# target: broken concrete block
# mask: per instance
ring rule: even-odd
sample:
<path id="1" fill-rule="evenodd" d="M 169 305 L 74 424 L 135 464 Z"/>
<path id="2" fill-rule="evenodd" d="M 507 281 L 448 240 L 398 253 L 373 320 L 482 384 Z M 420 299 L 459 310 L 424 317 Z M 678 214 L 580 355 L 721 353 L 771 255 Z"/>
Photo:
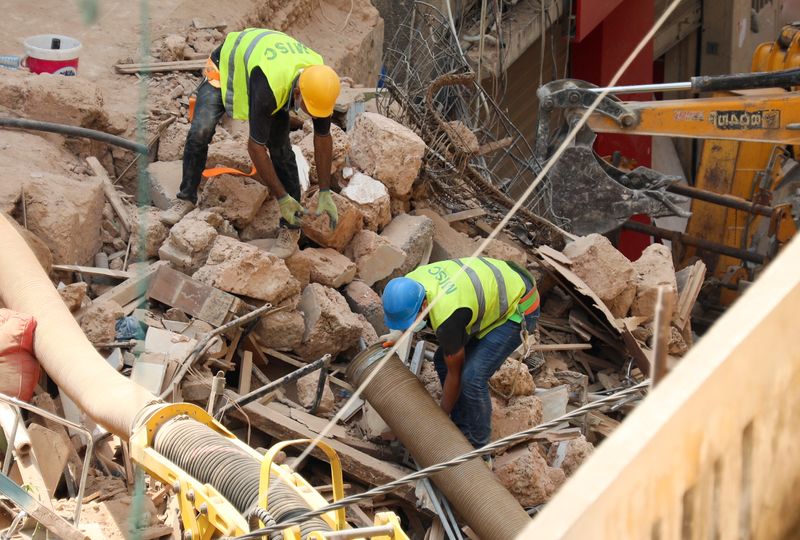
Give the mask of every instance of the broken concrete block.
<path id="1" fill-rule="evenodd" d="M 253 221 L 258 211 L 268 195 L 268 189 L 257 181 L 243 176 L 221 175 L 207 179 L 203 184 L 199 195 L 198 206 L 203 209 L 212 208 L 239 229 L 243 228 Z"/>
<path id="2" fill-rule="evenodd" d="M 305 330 L 305 324 L 303 314 L 297 311 L 283 310 L 261 317 L 254 330 L 254 335 L 262 346 L 282 351 L 293 351 L 302 341 Z"/>
<path id="3" fill-rule="evenodd" d="M 349 244 L 355 234 L 363 228 L 363 217 L 355 205 L 347 199 L 336 193 L 331 192 L 332 197 L 338 212 L 338 223 L 335 229 L 331 230 L 329 226 L 329 219 L 327 215 L 315 216 L 319 194 L 315 193 L 311 199 L 307 201 L 306 207 L 309 213 L 303 220 L 303 233 L 311 240 L 323 247 L 329 247 L 341 251 Z"/>
<path id="4" fill-rule="evenodd" d="M 355 277 L 357 269 L 356 265 L 349 259 L 337 251 L 329 248 L 308 248 L 303 251 L 304 256 L 308 258 L 310 263 L 310 273 L 309 277 L 311 282 L 319 283 L 328 287 L 334 288 L 338 288 L 352 281 Z"/>
<path id="5" fill-rule="evenodd" d="M 6 218 L 9 222 L 25 241 L 38 260 L 40 264 L 47 274 L 51 273 L 53 261 L 53 255 L 48 246 L 35 234 L 22 226 L 13 218 L 0 209 L 0 215 Z"/>
<path id="6" fill-rule="evenodd" d="M 585 436 L 581 435 L 580 437 L 573 439 L 556 443 L 552 445 L 548 453 L 547 460 L 551 467 L 561 468 L 567 477 L 571 476 L 578 468 L 591 454 L 594 450 L 594 446 L 586 440 Z"/>
<path id="7" fill-rule="evenodd" d="M 382 284 L 389 279 L 405 275 L 418 266 L 429 262 L 433 241 L 434 226 L 432 220 L 425 216 L 415 216 L 408 214 L 400 214 L 383 231 L 381 236 L 388 240 L 406 254 L 406 261 L 381 283 Z"/>
<path id="8" fill-rule="evenodd" d="M 638 278 L 636 284 L 636 295 L 631 308 L 631 315 L 654 318 L 658 293 L 660 286 L 665 286 L 675 299 L 673 306 L 677 301 L 677 286 L 671 250 L 662 244 L 652 244 L 646 248 L 639 259 L 633 263 Z M 673 314 L 668 312 L 667 317 L 671 320 Z"/>
<path id="9" fill-rule="evenodd" d="M 93 343 L 103 343 L 114 342 L 116 333 L 115 326 L 116 320 L 120 318 L 124 315 L 123 311 L 120 305 L 113 301 L 105 301 L 103 302 L 96 302 L 87 308 L 80 321 L 80 325 L 88 340 Z"/>
<path id="10" fill-rule="evenodd" d="M 284 261 L 291 274 L 299 281 L 301 290 L 304 290 L 310 281 L 312 261 L 310 257 L 306 254 L 306 250 L 298 250 Z"/>
<path id="11" fill-rule="evenodd" d="M 332 140 L 332 152 L 331 169 L 330 174 L 334 175 L 341 171 L 345 166 L 345 162 L 349 147 L 348 135 L 338 126 L 332 123 L 330 133 Z M 313 131 L 299 141 L 297 145 L 305 158 L 309 165 L 309 179 L 312 184 L 318 184 L 318 178 L 314 156 Z"/>
<path id="12" fill-rule="evenodd" d="M 184 217 L 203 221 L 204 221 L 216 229 L 219 235 L 230 237 L 239 240 L 238 232 L 233 225 L 218 212 L 216 208 L 212 209 L 202 209 L 196 208 Z"/>
<path id="13" fill-rule="evenodd" d="M 358 116 L 353 128 L 348 135 L 350 140 L 350 157 L 354 166 L 386 185 L 392 198 L 407 200 L 410 196 L 412 186 L 419 173 L 426 148 L 424 141 L 415 133 L 399 123 L 380 114 L 365 112 Z"/>
<path id="14" fill-rule="evenodd" d="M 548 422 L 564 415 L 569 401 L 569 387 L 566 385 L 559 385 L 548 388 L 535 388 L 535 395 L 542 403 L 542 422 Z M 557 380 L 553 375 L 553 381 L 557 384 Z"/>
<path id="15" fill-rule="evenodd" d="M 542 402 L 534 396 L 527 395 L 525 396 L 516 396 L 506 401 L 492 396 L 492 427 L 491 440 L 494 441 L 517 432 L 533 427 L 541 423 L 542 415 Z"/>
<path id="16" fill-rule="evenodd" d="M 164 44 L 161 48 L 161 55 L 160 57 L 162 62 L 174 62 L 183 59 L 186 53 L 186 37 L 179 34 L 171 34 L 164 38 Z"/>
<path id="17" fill-rule="evenodd" d="M 348 185 L 341 190 L 341 195 L 352 201 L 357 207 L 364 217 L 364 227 L 370 231 L 378 232 L 391 222 L 392 217 L 391 210 L 391 200 L 387 189 L 384 184 L 362 173 L 356 172 L 350 179 Z"/>
<path id="18" fill-rule="evenodd" d="M 131 253 L 134 259 L 144 259 L 157 258 L 159 249 L 169 235 L 169 229 L 159 219 L 160 209 L 150 206 L 146 207 L 139 207 L 136 214 L 137 218 L 133 224 L 131 244 Z"/>
<path id="19" fill-rule="evenodd" d="M 525 364 L 509 357 L 501 366 L 490 378 L 490 387 L 497 393 L 507 399 L 514 396 L 533 395 L 535 387 L 533 378 Z"/>
<path id="20" fill-rule="evenodd" d="M 177 119 L 165 129 L 162 135 L 159 139 L 158 148 L 158 162 L 168 162 L 182 160 L 183 153 L 190 125 L 188 122 Z"/>
<path id="21" fill-rule="evenodd" d="M 258 239 L 273 238 L 277 237 L 281 216 L 277 199 L 273 198 L 269 198 L 260 206 L 255 216 L 247 226 L 241 229 L 240 238 L 243 241 L 249 241 Z"/>
<path id="22" fill-rule="evenodd" d="M 676 356 L 682 356 L 688 352 L 689 347 L 683 334 L 679 329 L 673 326 L 670 326 L 670 336 L 668 342 L 668 354 Z"/>
<path id="23" fill-rule="evenodd" d="M 373 327 L 378 335 L 382 335 L 389 332 L 384 323 L 384 313 L 381 298 L 371 287 L 361 280 L 355 280 L 345 287 L 344 292 L 344 296 L 352 311 L 357 314 L 362 315 L 366 318 Z"/>
<path id="24" fill-rule="evenodd" d="M 527 447 L 512 450 L 498 457 L 494 463 L 494 473 L 497 478 L 515 497 L 522 506 L 529 507 L 546 503 L 564 482 L 566 478 L 563 469 L 550 467 L 539 451 L 536 444 L 532 444 Z"/>
<path id="25" fill-rule="evenodd" d="M 315 371 L 297 380 L 296 385 L 298 400 L 301 405 L 307 409 L 311 409 L 314 404 L 316 398 L 320 375 L 319 371 Z M 335 397 L 327 379 L 323 381 L 323 391 L 316 413 L 318 415 L 324 416 L 333 412 L 335 404 Z"/>
<path id="26" fill-rule="evenodd" d="M 358 269 L 358 277 L 369 286 L 391 275 L 394 271 L 402 266 L 406 259 L 406 255 L 401 249 L 385 238 L 372 231 L 363 230 L 355 235 L 346 252 L 355 262 Z"/>
<path id="27" fill-rule="evenodd" d="M 153 205 L 162 210 L 166 210 L 176 201 L 182 178 L 182 161 L 177 159 L 174 161 L 158 161 L 149 164 L 147 169 L 149 186 L 149 193 Z"/>
<path id="28" fill-rule="evenodd" d="M 86 296 L 88 289 L 88 284 L 84 282 L 75 282 L 57 290 L 68 309 L 73 313 L 79 309 L 80 309 Z"/>
<path id="29" fill-rule="evenodd" d="M 103 219 L 102 215 L 105 199 L 101 182 L 94 178 L 87 178 L 79 181 L 67 177 L 49 174 L 44 174 L 40 177 L 28 179 L 25 183 L 25 193 L 27 229 L 40 238 L 50 250 L 55 264 L 91 264 L 94 255 L 102 249 L 101 228 Z"/>
<path id="30" fill-rule="evenodd" d="M 415 212 L 417 215 L 426 216 L 432 220 L 434 229 L 433 234 L 433 245 L 430 258 L 430 262 L 435 262 L 454 259 L 471 256 L 476 249 L 477 245 L 473 239 L 466 235 L 453 229 L 449 223 L 445 220 L 436 212 L 430 209 L 421 209 Z"/>
<path id="31" fill-rule="evenodd" d="M 635 271 L 632 263 L 620 252 L 613 247 L 607 238 L 599 234 L 590 234 L 571 242 L 564 248 L 563 253 L 572 261 L 571 270 L 586 283 L 589 287 L 604 303 L 613 305 L 616 311 L 611 312 L 617 317 L 624 317 L 630 305 L 625 306 L 625 302 L 630 295 L 629 289 L 634 288 Z"/>
<path id="32" fill-rule="evenodd" d="M 334 355 L 346 350 L 356 344 L 362 332 L 362 326 L 355 314 L 351 311 L 342 295 L 335 290 L 316 283 L 311 283 L 304 289 L 299 307 L 305 317 L 305 330 L 302 344 L 294 350 L 308 361 L 313 361 L 328 353 Z"/>
<path id="33" fill-rule="evenodd" d="M 525 252 L 511 243 L 499 238 L 495 238 L 489 241 L 482 255 L 501 260 L 514 262 L 524 268 L 527 266 L 527 256 Z M 479 237 L 474 239 L 474 250 L 480 246 L 484 239 Z"/>
<path id="34" fill-rule="evenodd" d="M 214 242 L 218 236 L 218 231 L 204 220 L 195 219 L 196 215 L 190 213 L 171 228 L 166 241 L 158 250 L 159 259 L 171 262 L 176 269 L 188 274 L 192 274 L 205 264 L 209 253 Z"/>
<path id="35" fill-rule="evenodd" d="M 193 278 L 227 292 L 238 294 L 269 302 L 274 305 L 287 298 L 300 292 L 299 282 L 290 273 L 283 260 L 254 246 L 223 236 L 218 236 L 213 245 L 204 266 L 194 273 Z"/>
<path id="36" fill-rule="evenodd" d="M 209 147 L 208 155 L 206 163 L 208 167 L 228 167 L 236 169 L 245 173 L 249 173 L 252 169 L 253 165 L 246 144 L 234 139 L 227 138 L 212 143 Z"/>

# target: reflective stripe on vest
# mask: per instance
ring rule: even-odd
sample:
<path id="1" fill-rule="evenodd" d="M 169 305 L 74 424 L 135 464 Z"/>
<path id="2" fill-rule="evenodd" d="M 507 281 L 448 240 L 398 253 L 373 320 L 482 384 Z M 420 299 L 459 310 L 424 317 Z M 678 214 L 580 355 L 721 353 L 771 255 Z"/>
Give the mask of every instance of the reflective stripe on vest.
<path id="1" fill-rule="evenodd" d="M 431 324 L 435 331 L 456 309 L 467 307 L 472 311 L 472 317 L 466 329 L 468 334 L 482 337 L 488 332 L 507 321 L 515 311 L 517 304 L 527 290 L 523 278 L 504 261 L 486 258 L 464 258 L 455 260 L 438 262 L 420 267 L 405 276 L 423 285 L 428 303 L 433 305 L 430 314 Z M 441 296 L 434 304 L 433 300 L 442 292 Z"/>
<path id="2" fill-rule="evenodd" d="M 227 35 L 220 54 L 220 70 L 223 102 L 227 113 L 236 119 L 247 120 L 249 116 L 249 83 L 252 70 L 259 66 L 265 75 L 275 98 L 276 106 L 273 114 L 285 106 L 289 99 L 294 82 L 299 74 L 306 66 L 324 64 L 321 56 L 293 38 L 283 33 L 271 30 L 259 29 L 247 29 L 241 32 L 233 32 Z"/>

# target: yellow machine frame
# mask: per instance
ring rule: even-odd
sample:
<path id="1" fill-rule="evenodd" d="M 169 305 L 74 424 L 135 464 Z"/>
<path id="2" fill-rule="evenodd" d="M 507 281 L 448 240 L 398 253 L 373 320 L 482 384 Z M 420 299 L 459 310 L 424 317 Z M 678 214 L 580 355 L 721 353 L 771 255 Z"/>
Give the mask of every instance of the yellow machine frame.
<path id="1" fill-rule="evenodd" d="M 259 490 L 259 506 L 267 508 L 270 473 L 275 475 L 297 492 L 313 510 L 327 505 L 328 501 L 300 475 L 292 471 L 288 466 L 275 464 L 274 459 L 278 452 L 287 447 L 309 444 L 312 440 L 306 439 L 284 441 L 273 446 L 266 454 L 262 455 L 241 441 L 200 407 L 188 403 L 166 404 L 149 416 L 134 432 L 130 440 L 132 459 L 154 478 L 171 487 L 178 497 L 182 523 L 185 531 L 189 531 L 191 540 L 207 540 L 219 536 L 241 535 L 251 531 L 247 520 L 214 487 L 204 484 L 155 451 L 152 446 L 155 436 L 161 426 L 179 416 L 187 416 L 209 427 L 261 462 L 261 478 Z M 326 455 L 330 463 L 334 502 L 344 497 L 344 485 L 340 460 L 335 451 L 325 443 L 320 441 L 316 444 Z M 394 536 L 371 536 L 376 540 L 409 540 L 402 529 L 398 516 L 392 512 L 384 512 L 375 514 L 375 526 L 393 525 Z M 321 515 L 322 519 L 336 532 L 351 528 L 345 519 L 344 508 Z M 299 528 L 295 527 L 283 531 L 283 540 L 301 540 Z M 322 531 L 312 533 L 311 538 L 323 540 L 328 536 Z"/>

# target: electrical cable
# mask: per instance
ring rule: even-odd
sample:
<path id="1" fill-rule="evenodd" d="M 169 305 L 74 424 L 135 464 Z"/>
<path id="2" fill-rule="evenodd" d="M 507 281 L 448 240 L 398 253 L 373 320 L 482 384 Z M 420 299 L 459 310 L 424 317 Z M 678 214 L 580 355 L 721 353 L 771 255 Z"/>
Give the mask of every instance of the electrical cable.
<path id="1" fill-rule="evenodd" d="M 526 441 L 534 436 L 554 429 L 563 423 L 578 418 L 591 411 L 600 409 L 622 400 L 628 400 L 639 392 L 648 388 L 650 384 L 649 379 L 583 406 L 554 419 L 523 431 L 518 432 L 444 462 L 425 468 L 383 485 L 359 494 L 351 495 L 321 508 L 296 516 L 288 521 L 279 523 L 238 536 L 234 540 L 244 540 L 254 538 L 299 524 L 307 520 L 346 506 L 389 493 L 402 486 L 428 478 L 442 471 L 480 457 L 492 454 L 501 449 Z"/>

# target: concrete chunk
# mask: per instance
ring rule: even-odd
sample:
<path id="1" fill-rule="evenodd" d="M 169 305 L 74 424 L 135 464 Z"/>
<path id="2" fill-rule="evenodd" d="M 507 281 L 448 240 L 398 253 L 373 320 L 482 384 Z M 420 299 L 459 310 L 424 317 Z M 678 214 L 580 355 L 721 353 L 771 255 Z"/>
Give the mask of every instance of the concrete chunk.
<path id="1" fill-rule="evenodd" d="M 299 308 L 305 316 L 305 330 L 302 344 L 294 350 L 307 361 L 313 361 L 328 353 L 335 355 L 346 350 L 356 344 L 362 332 L 362 324 L 348 306 L 343 296 L 335 290 L 316 283 L 310 283 L 303 292 Z"/>
<path id="2" fill-rule="evenodd" d="M 115 341 L 116 332 L 115 327 L 116 320 L 123 316 L 123 311 L 120 305 L 113 301 L 107 301 L 103 302 L 96 302 L 87 308 L 80 320 L 80 326 L 89 341 L 93 343 L 106 343 Z"/>
<path id="3" fill-rule="evenodd" d="M 328 287 L 334 288 L 338 288 L 352 281 L 355 277 L 357 269 L 356 265 L 349 259 L 337 251 L 330 248 L 308 248 L 303 250 L 304 256 L 308 258 L 310 263 L 310 273 L 309 277 L 311 282 L 319 283 Z"/>
<path id="4" fill-rule="evenodd" d="M 436 212 L 430 209 L 422 209 L 415 212 L 418 215 L 425 216 L 432 220 L 433 226 L 433 245 L 430 258 L 430 262 L 435 262 L 471 256 L 477 246 L 472 238 L 452 228 L 449 223 L 445 220 Z"/>
<path id="5" fill-rule="evenodd" d="M 300 292 L 299 282 L 290 273 L 283 260 L 254 246 L 223 236 L 218 236 L 213 245 L 205 265 L 194 274 L 193 278 L 227 292 L 247 296 L 275 304 Z"/>
<path id="6" fill-rule="evenodd" d="M 262 317 L 254 329 L 254 335 L 262 346 L 282 351 L 293 351 L 302 341 L 305 330 L 305 324 L 303 314 L 297 311 L 282 310 Z"/>
<path id="7" fill-rule="evenodd" d="M 567 244 L 563 252 L 572 262 L 571 270 L 582 279 L 603 302 L 614 308 L 611 313 L 618 317 L 624 317 L 630 307 L 627 299 L 633 300 L 630 294 L 630 289 L 635 287 L 635 272 L 633 264 L 620 252 L 613 247 L 607 238 L 599 234 L 590 234 Z"/>
<path id="8" fill-rule="evenodd" d="M 204 220 L 196 219 L 196 214 L 190 213 L 170 229 L 166 242 L 159 248 L 158 253 L 159 258 L 170 262 L 179 270 L 188 274 L 194 273 L 205 263 L 212 246 L 218 235 L 217 230 Z"/>
<path id="9" fill-rule="evenodd" d="M 58 290 L 59 293 L 68 309 L 73 313 L 79 309 L 80 309 L 86 296 L 88 289 L 88 284 L 84 282 L 75 282 L 77 283 L 70 284 Z"/>
<path id="10" fill-rule="evenodd" d="M 349 181 L 348 185 L 341 190 L 341 195 L 352 201 L 364 216 L 364 227 L 370 231 L 378 232 L 391 222 L 391 200 L 387 189 L 384 184 L 363 173 L 356 172 Z"/>
<path id="11" fill-rule="evenodd" d="M 262 204 L 268 196 L 268 189 L 255 180 L 243 176 L 221 175 L 207 179 L 204 183 L 199 196 L 198 204 L 200 208 L 213 208 L 236 227 L 240 229 L 246 226 L 254 220 Z"/>
<path id="12" fill-rule="evenodd" d="M 248 241 L 269 238 L 274 238 L 277 236 L 281 217 L 278 203 L 276 198 L 269 198 L 259 208 L 251 222 L 245 227 L 241 229 L 240 238 L 243 241 Z"/>
<path id="13" fill-rule="evenodd" d="M 527 395 L 513 397 L 507 401 L 492 396 L 492 427 L 491 440 L 494 441 L 517 432 L 525 430 L 541 423 L 542 415 L 542 402 L 534 396 Z"/>
<path id="14" fill-rule="evenodd" d="M 394 271 L 402 266 L 406 259 L 406 255 L 401 249 L 385 238 L 372 231 L 364 230 L 356 234 L 347 249 L 347 253 L 356 263 L 358 270 L 358 277 L 369 286 L 391 275 Z"/>
<path id="15" fill-rule="evenodd" d="M 527 367 L 520 361 L 508 358 L 501 366 L 490 378 L 490 385 L 492 389 L 503 397 L 508 398 L 515 396 L 532 395 L 535 389 L 534 380 Z"/>
<path id="16" fill-rule="evenodd" d="M 329 219 L 327 215 L 315 216 L 319 194 L 317 191 L 307 203 L 306 207 L 310 213 L 303 220 L 303 233 L 311 240 L 323 247 L 329 247 L 341 251 L 349 244 L 355 234 L 363 228 L 363 217 L 355 205 L 347 199 L 336 193 L 331 193 L 333 200 L 337 207 L 338 215 L 338 223 L 335 229 L 331 230 L 329 224 Z"/>
<path id="17" fill-rule="evenodd" d="M 373 327 L 378 335 L 386 334 L 388 331 L 384 323 L 384 312 L 380 296 L 368 285 L 364 282 L 360 280 L 356 280 L 345 286 L 344 296 L 348 304 L 353 312 L 364 316 Z"/>
<path id="18" fill-rule="evenodd" d="M 177 194 L 179 190 L 182 177 L 182 161 L 177 159 L 174 161 L 158 161 L 149 164 L 147 169 L 149 185 L 149 193 L 153 205 L 162 210 L 168 209 L 177 199 Z"/>
<path id="19" fill-rule="evenodd" d="M 296 386 L 299 403 L 305 408 L 310 409 L 315 402 L 320 375 L 318 371 L 316 371 L 298 379 L 296 382 Z M 323 390 L 320 402 L 316 412 L 317 415 L 324 416 L 333 412 L 335 404 L 335 397 L 327 379 L 323 383 Z"/>
<path id="20" fill-rule="evenodd" d="M 160 209 L 150 206 L 138 208 L 136 214 L 137 218 L 133 225 L 131 244 L 131 249 L 134 259 L 144 259 L 157 258 L 159 249 L 169 235 L 169 230 L 159 219 Z"/>
<path id="21" fill-rule="evenodd" d="M 424 141 L 415 133 L 392 119 L 376 113 L 365 112 L 359 115 L 349 135 L 351 146 L 350 157 L 354 165 L 365 173 L 385 184 L 392 198 L 409 199 L 412 186 L 419 173 L 426 148 Z"/>
<path id="22" fill-rule="evenodd" d="M 432 220 L 425 216 L 415 216 L 408 214 L 400 214 L 382 232 L 381 236 L 393 244 L 406 254 L 406 261 L 384 280 L 380 282 L 379 286 L 383 286 L 388 279 L 404 275 L 420 265 L 428 263 L 432 249 L 434 228 Z"/>
<path id="23" fill-rule="evenodd" d="M 497 458 L 494 464 L 494 472 L 499 481 L 511 492 L 522 506 L 529 507 L 545 503 L 558 489 L 564 482 L 566 478 L 563 470 L 549 466 L 534 443 L 526 447 L 513 450 Z"/>
<path id="24" fill-rule="evenodd" d="M 677 301 L 677 286 L 674 267 L 670 249 L 662 244 L 652 244 L 646 248 L 639 259 L 633 263 L 638 277 L 636 285 L 636 295 L 630 310 L 633 316 L 654 317 L 659 287 L 664 286 L 674 295 L 675 301 Z M 671 320 L 673 314 L 668 312 L 667 317 Z"/>

